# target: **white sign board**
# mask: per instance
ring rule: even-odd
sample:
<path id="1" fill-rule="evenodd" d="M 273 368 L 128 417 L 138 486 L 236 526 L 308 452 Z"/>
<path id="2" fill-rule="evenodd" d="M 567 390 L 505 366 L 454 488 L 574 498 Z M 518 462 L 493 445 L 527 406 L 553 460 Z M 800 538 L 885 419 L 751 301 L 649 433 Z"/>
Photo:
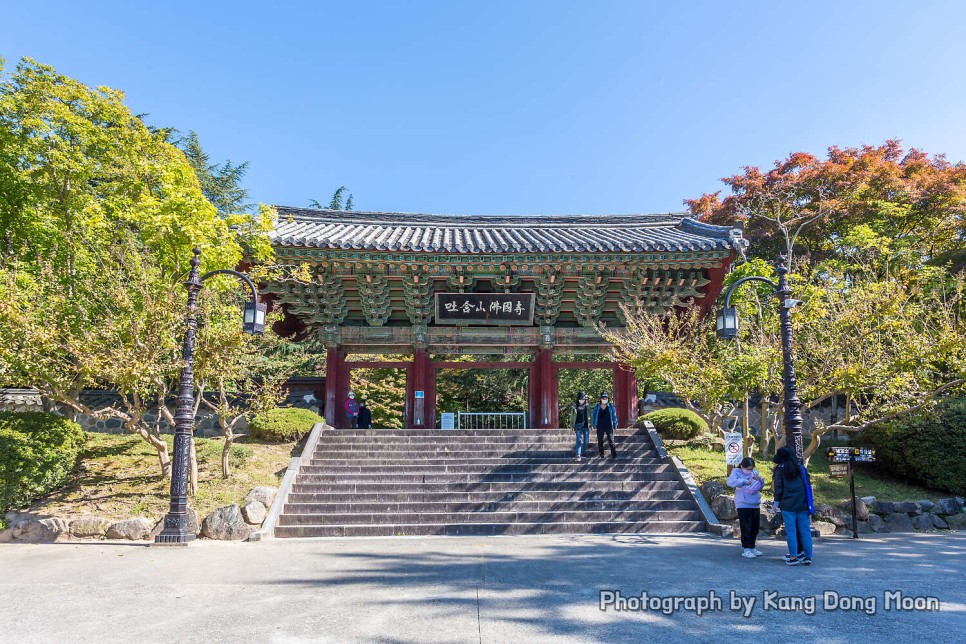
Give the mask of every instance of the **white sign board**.
<path id="1" fill-rule="evenodd" d="M 441 414 L 441 429 L 446 430 L 448 429 L 451 430 L 455 428 L 455 413 L 449 413 L 445 412 Z"/>
<path id="2" fill-rule="evenodd" d="M 742 439 L 742 434 L 739 432 L 726 432 L 724 436 L 726 464 L 737 466 L 743 458 Z"/>

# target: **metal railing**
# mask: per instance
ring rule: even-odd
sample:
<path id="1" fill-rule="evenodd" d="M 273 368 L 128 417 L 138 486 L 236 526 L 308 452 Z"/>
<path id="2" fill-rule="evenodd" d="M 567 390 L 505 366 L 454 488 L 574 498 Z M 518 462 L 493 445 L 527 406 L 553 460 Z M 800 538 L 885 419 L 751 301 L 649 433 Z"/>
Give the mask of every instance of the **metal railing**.
<path id="1" fill-rule="evenodd" d="M 523 429 L 527 428 L 526 412 L 457 412 L 456 429 Z"/>

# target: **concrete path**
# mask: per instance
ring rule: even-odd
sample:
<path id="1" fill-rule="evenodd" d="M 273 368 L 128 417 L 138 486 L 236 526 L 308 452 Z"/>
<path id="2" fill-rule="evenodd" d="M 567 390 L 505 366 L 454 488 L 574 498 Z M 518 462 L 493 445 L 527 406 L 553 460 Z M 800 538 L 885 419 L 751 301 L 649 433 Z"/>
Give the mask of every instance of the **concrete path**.
<path id="1" fill-rule="evenodd" d="M 574 536 L 277 540 L 253 544 L 202 542 L 177 550 L 108 542 L 37 545 L 0 545 L 0 639 L 4 642 L 530 642 L 760 641 L 779 642 L 962 642 L 966 631 L 966 533 L 893 535 L 856 541 L 840 538 L 817 540 L 815 564 L 791 569 L 779 561 L 785 545 L 769 538 L 759 545 L 767 556 L 745 561 L 735 542 L 707 536 Z M 685 606 L 669 616 L 655 610 L 619 612 L 599 609 L 600 590 L 621 591 L 624 596 L 708 596 L 712 590 L 724 604 L 699 616 Z M 908 596 L 934 596 L 941 602 L 939 611 L 886 611 L 883 592 L 896 590 Z M 822 601 L 824 591 L 874 598 L 876 610 L 827 611 Z M 763 607 L 765 591 L 776 591 L 800 604 L 785 612 Z M 749 618 L 730 607 L 729 592 L 756 599 Z M 812 615 L 806 598 L 819 596 Z"/>

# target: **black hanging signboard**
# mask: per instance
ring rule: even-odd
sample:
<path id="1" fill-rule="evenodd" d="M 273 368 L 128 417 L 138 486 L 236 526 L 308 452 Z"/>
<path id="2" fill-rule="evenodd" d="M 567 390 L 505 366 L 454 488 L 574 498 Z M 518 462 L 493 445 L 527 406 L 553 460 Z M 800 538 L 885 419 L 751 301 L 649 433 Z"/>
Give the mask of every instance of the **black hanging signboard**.
<path id="1" fill-rule="evenodd" d="M 534 314 L 534 293 L 436 293 L 435 323 L 439 324 L 460 325 L 532 325 Z"/>

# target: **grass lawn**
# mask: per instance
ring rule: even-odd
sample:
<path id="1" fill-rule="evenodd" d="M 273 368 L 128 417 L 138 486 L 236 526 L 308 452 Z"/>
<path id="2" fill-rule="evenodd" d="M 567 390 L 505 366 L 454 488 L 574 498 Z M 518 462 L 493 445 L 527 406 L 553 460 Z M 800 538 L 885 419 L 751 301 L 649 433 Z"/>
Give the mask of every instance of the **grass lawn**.
<path id="1" fill-rule="evenodd" d="M 162 478 L 155 450 L 138 437 L 131 434 L 86 433 L 87 440 L 75 476 L 64 486 L 30 505 L 30 512 L 67 518 L 91 513 L 110 519 L 123 519 L 141 516 L 156 519 L 163 517 L 169 506 L 170 480 Z M 252 488 L 261 485 L 277 486 L 295 450 L 295 443 L 270 444 L 236 441 L 230 453 L 232 478 L 222 480 L 220 463 L 223 440 L 219 438 L 195 438 L 199 472 L 199 487 L 197 495 L 188 500 L 201 519 L 215 508 L 241 501 Z M 171 453 L 173 436 L 163 436 Z"/>
<path id="2" fill-rule="evenodd" d="M 933 490 L 902 482 L 874 472 L 873 466 L 860 464 L 855 471 L 855 490 L 857 496 L 875 496 L 878 500 L 899 501 L 929 499 L 933 501 L 951 496 L 950 493 Z M 727 478 L 727 469 L 723 452 L 711 451 L 704 446 L 694 447 L 678 445 L 667 447 L 668 451 L 683 461 L 699 484 L 709 480 L 715 480 L 725 483 Z M 829 464 L 823 454 L 827 446 L 824 442 L 820 453 L 812 457 L 808 468 L 816 504 L 823 503 L 833 505 L 849 499 L 849 478 L 829 478 Z M 773 466 L 770 460 L 763 462 L 756 457 L 756 467 L 766 480 L 766 486 L 762 493 L 763 499 L 771 498 L 771 470 Z"/>

